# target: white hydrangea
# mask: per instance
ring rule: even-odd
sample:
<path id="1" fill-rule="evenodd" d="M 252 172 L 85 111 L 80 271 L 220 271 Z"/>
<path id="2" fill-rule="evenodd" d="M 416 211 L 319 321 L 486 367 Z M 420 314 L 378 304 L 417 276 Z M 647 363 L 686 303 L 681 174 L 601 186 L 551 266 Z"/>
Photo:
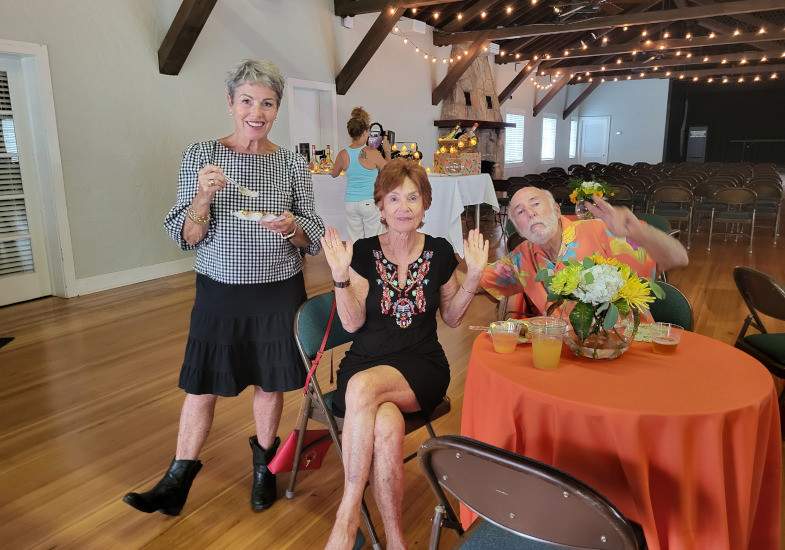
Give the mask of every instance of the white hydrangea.
<path id="1" fill-rule="evenodd" d="M 601 264 L 592 267 L 581 272 L 581 282 L 573 293 L 577 297 L 583 302 L 589 303 L 596 306 L 610 301 L 622 287 L 624 283 L 617 269 L 613 266 L 605 264 Z M 586 282 L 586 273 L 591 273 L 593 280 L 590 284 Z"/>
<path id="2" fill-rule="evenodd" d="M 601 186 L 600 183 L 593 181 L 584 181 L 581 185 L 582 190 L 587 194 L 592 194 L 597 191 L 601 190 Z"/>

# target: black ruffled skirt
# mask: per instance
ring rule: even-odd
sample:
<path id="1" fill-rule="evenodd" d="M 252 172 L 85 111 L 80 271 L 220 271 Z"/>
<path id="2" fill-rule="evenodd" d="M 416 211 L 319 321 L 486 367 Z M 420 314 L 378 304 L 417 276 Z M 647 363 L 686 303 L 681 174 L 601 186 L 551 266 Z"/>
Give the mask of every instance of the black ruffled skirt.
<path id="1" fill-rule="evenodd" d="M 212 394 L 224 396 L 236 396 L 248 385 L 256 385 L 267 391 L 288 391 L 303 387 L 305 380 L 305 369 L 297 351 L 293 335 L 293 323 L 297 309 L 306 299 L 303 275 L 299 273 L 287 280 L 270 283 L 233 285 L 217 282 L 202 274 L 197 274 L 195 303 L 192 311 L 189 336 L 178 386 L 189 394 Z"/>

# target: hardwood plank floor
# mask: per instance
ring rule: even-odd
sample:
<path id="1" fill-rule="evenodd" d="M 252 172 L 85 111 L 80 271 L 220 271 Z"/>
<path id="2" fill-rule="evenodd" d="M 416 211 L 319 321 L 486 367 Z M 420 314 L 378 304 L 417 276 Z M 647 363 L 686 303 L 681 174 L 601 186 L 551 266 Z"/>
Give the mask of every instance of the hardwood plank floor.
<path id="1" fill-rule="evenodd" d="M 176 385 L 194 292 L 193 274 L 184 274 L 72 299 L 47 298 L 0 309 L 0 335 L 16 339 L 0 351 L 0 536 L 4 548 L 150 548 L 320 548 L 327 538 L 342 489 L 342 472 L 332 451 L 321 470 L 300 475 L 296 499 L 282 499 L 266 513 L 254 514 L 248 506 L 251 460 L 247 440 L 253 429 L 249 391 L 237 398 L 219 400 L 214 425 L 201 459 L 206 464 L 196 481 L 183 514 L 175 518 L 137 513 L 119 500 L 126 491 L 150 487 L 160 476 L 173 454 L 182 394 Z M 732 344 L 746 312 L 730 276 L 733 265 L 751 265 L 785 281 L 784 244 L 774 248 L 768 235 L 759 237 L 752 256 L 741 243 L 716 244 L 711 253 L 705 252 L 705 241 L 699 236 L 691 251 L 691 266 L 672 272 L 670 280 L 685 291 L 695 308 L 697 331 Z M 476 297 L 461 328 L 453 329 L 440 325 L 439 334 L 451 365 L 453 413 L 435 423 L 437 433 L 458 433 L 466 366 L 474 337 L 466 326 L 486 323 L 494 314 L 495 304 L 485 296 Z M 406 465 L 404 523 L 411 548 L 426 548 L 434 500 L 415 460 Z M 329 289 L 329 273 L 322 257 L 309 258 L 305 272 L 309 295 Z M 288 434 L 296 419 L 300 396 L 294 391 L 286 396 L 280 434 Z M 407 437 L 405 453 L 413 452 L 425 436 L 425 431 Z M 318 376 L 324 388 L 329 385 L 329 362 L 325 360 Z M 498 230 L 488 222 L 484 224 L 486 234 L 494 233 L 498 252 Z M 443 549 L 457 538 L 445 531 Z M 785 323 L 771 323 L 771 329 L 785 331 Z"/>

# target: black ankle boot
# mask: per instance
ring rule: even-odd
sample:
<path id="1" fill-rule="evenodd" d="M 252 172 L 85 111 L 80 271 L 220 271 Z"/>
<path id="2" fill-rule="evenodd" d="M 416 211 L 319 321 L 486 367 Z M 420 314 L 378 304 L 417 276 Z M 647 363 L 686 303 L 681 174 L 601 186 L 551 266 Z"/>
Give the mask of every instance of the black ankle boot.
<path id="1" fill-rule="evenodd" d="M 273 504 L 277 497 L 276 475 L 268 470 L 267 465 L 274 457 L 280 442 L 280 438 L 276 437 L 271 447 L 266 450 L 260 446 L 256 436 L 251 436 L 249 441 L 253 454 L 253 478 L 250 503 L 253 511 L 262 511 L 268 508 Z"/>
<path id="2" fill-rule="evenodd" d="M 142 512 L 151 513 L 158 511 L 171 516 L 178 516 L 185 503 L 194 478 L 202 467 L 202 463 L 197 460 L 179 460 L 173 459 L 168 470 L 157 484 L 149 491 L 142 493 L 128 493 L 123 497 L 123 501 Z"/>

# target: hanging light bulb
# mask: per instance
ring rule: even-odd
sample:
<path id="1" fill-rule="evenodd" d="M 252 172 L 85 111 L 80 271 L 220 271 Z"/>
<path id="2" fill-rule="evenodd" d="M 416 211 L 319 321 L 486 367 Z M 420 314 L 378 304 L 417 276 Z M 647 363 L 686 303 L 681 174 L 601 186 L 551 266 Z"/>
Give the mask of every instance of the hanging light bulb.
<path id="1" fill-rule="evenodd" d="M 760 60 L 760 62 L 764 63 L 768 61 L 768 60 L 767 56 L 764 55 Z"/>
<path id="2" fill-rule="evenodd" d="M 460 21 L 462 20 L 463 16 L 461 12 L 459 12 L 456 16 L 457 20 Z"/>
<path id="3" fill-rule="evenodd" d="M 644 72 L 640 72 L 639 75 L 642 79 L 643 78 L 645 74 Z"/>
<path id="4" fill-rule="evenodd" d="M 607 36 L 602 38 L 602 44 L 605 45 L 608 43 L 608 39 Z"/>
<path id="5" fill-rule="evenodd" d="M 501 50 L 500 53 L 500 54 L 503 58 L 506 54 L 505 50 Z"/>
<path id="6" fill-rule="evenodd" d="M 593 80 L 592 76 L 591 78 L 590 76 L 587 81 L 591 83 Z"/>
<path id="7" fill-rule="evenodd" d="M 708 83 L 713 83 L 714 80 L 713 77 L 709 77 L 707 80 Z"/>
<path id="8" fill-rule="evenodd" d="M 419 47 L 416 47 L 415 50 L 418 54 L 420 50 Z"/>
<path id="9" fill-rule="evenodd" d="M 757 35 L 758 34 L 765 34 L 766 32 L 766 31 L 765 27 L 761 27 L 758 31 Z"/>
<path id="10" fill-rule="evenodd" d="M 727 64 L 727 59 L 724 58 L 721 60 L 721 64 Z"/>
<path id="11" fill-rule="evenodd" d="M 533 58 L 536 62 L 539 58 L 539 55 L 535 55 Z"/>
<path id="12" fill-rule="evenodd" d="M 691 58 L 692 57 L 692 53 L 690 52 L 688 52 L 685 57 L 687 58 Z"/>
<path id="13" fill-rule="evenodd" d="M 403 42 L 404 44 L 408 44 L 408 38 L 404 38 Z"/>
<path id="14" fill-rule="evenodd" d="M 723 77 L 722 82 L 724 84 L 728 82 L 728 78 L 727 77 Z"/>
<path id="15" fill-rule="evenodd" d="M 675 53 L 675 54 L 677 57 L 682 55 L 682 54 L 681 50 L 677 50 Z"/>
<path id="16" fill-rule="evenodd" d="M 746 58 L 742 58 L 740 61 L 740 64 L 743 65 L 748 63 L 747 59 Z"/>
<path id="17" fill-rule="evenodd" d="M 629 75 L 625 78 L 628 80 L 631 80 L 632 77 Z"/>
<path id="18" fill-rule="evenodd" d="M 653 44 L 652 40 L 649 39 L 645 41 L 645 45 L 649 46 Z"/>
<path id="19" fill-rule="evenodd" d="M 686 33 L 685 37 L 687 40 L 691 40 L 692 38 L 692 34 L 693 33 L 690 32 Z"/>
<path id="20" fill-rule="evenodd" d="M 433 13 L 433 18 L 434 20 L 438 20 L 440 15 L 441 14 L 437 11 Z"/>
<path id="21" fill-rule="evenodd" d="M 631 52 L 631 53 L 634 57 L 635 56 L 639 53 L 637 49 L 636 49 Z"/>
<path id="22" fill-rule="evenodd" d="M 707 63 L 709 61 L 709 57 L 708 56 L 704 56 L 702 60 L 702 62 Z"/>
<path id="23" fill-rule="evenodd" d="M 520 53 L 516 53 L 515 55 L 515 59 L 520 59 L 521 55 Z"/>
<path id="24" fill-rule="evenodd" d="M 570 55 L 570 51 L 566 49 L 565 49 L 563 53 L 564 53 L 564 56 L 568 56 Z"/>
<path id="25" fill-rule="evenodd" d="M 586 43 L 582 40 L 580 41 L 581 45 L 581 49 L 584 50 L 588 49 L 588 47 Z"/>
<path id="26" fill-rule="evenodd" d="M 775 72 L 774 74 L 773 72 L 770 78 L 773 79 L 777 79 L 778 77 L 778 73 Z"/>
<path id="27" fill-rule="evenodd" d="M 430 59 L 429 58 L 428 54 L 424 54 L 424 59 L 426 60 Z"/>
<path id="28" fill-rule="evenodd" d="M 399 31 L 399 27 L 395 26 L 393 30 L 394 33 L 398 33 Z"/>
<path id="29" fill-rule="evenodd" d="M 645 29 L 641 32 L 641 36 L 646 37 L 648 35 L 648 31 Z"/>
<path id="30" fill-rule="evenodd" d="M 758 75 L 754 77 L 753 81 L 756 82 L 760 81 L 760 76 Z"/>
<path id="31" fill-rule="evenodd" d="M 618 77 L 614 77 L 614 81 L 618 82 Z"/>
<path id="32" fill-rule="evenodd" d="M 434 57 L 433 56 L 431 60 L 433 62 L 431 63 L 435 63 L 436 62 L 436 58 Z"/>
<path id="33" fill-rule="evenodd" d="M 514 8 L 510 5 L 509 4 L 506 8 L 506 12 L 508 16 L 509 15 L 512 13 L 513 9 Z"/>
<path id="34" fill-rule="evenodd" d="M 411 8 L 411 11 L 413 15 L 416 15 L 418 10 L 416 7 L 415 8 Z"/>
<path id="35" fill-rule="evenodd" d="M 735 29 L 733 33 L 733 37 L 738 36 L 741 34 L 741 31 L 738 29 Z"/>
<path id="36" fill-rule="evenodd" d="M 684 79 L 684 74 L 682 74 L 678 77 L 680 80 Z"/>
<path id="37" fill-rule="evenodd" d="M 617 58 L 616 63 L 616 64 L 620 64 L 622 63 L 622 59 L 621 58 Z"/>
<path id="38" fill-rule="evenodd" d="M 666 76 L 671 76 L 671 72 L 669 71 L 667 71 L 666 74 Z"/>
<path id="39" fill-rule="evenodd" d="M 716 36 L 715 32 L 711 32 L 708 36 L 709 39 L 714 39 Z"/>
<path id="40" fill-rule="evenodd" d="M 692 81 L 695 82 L 697 82 L 699 79 L 700 78 L 696 76 L 694 77 L 693 77 Z"/>
<path id="41" fill-rule="evenodd" d="M 602 65 L 604 66 L 601 66 L 601 71 L 606 71 L 606 66 Z"/>
<path id="42" fill-rule="evenodd" d="M 744 81 L 744 77 L 739 77 L 738 80 L 739 83 L 743 83 Z"/>
<path id="43" fill-rule="evenodd" d="M 670 32 L 667 32 L 667 31 L 663 34 L 663 38 L 666 39 L 670 38 Z"/>

